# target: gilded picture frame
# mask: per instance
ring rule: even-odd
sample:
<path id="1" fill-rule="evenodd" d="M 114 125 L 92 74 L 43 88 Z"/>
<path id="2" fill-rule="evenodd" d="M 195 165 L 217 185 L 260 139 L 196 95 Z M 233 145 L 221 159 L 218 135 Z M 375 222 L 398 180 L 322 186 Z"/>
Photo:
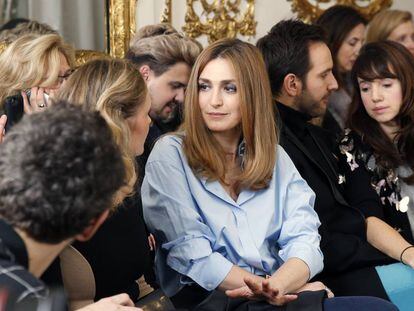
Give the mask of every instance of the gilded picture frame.
<path id="1" fill-rule="evenodd" d="M 130 39 L 135 34 L 136 24 L 136 6 L 137 0 L 105 0 L 106 2 L 108 15 L 106 19 L 107 23 L 106 28 L 106 37 L 108 44 L 108 52 L 110 57 L 117 58 L 123 58 L 128 50 Z M 92 59 L 109 57 L 107 56 L 109 55 L 99 51 L 81 50 L 76 50 L 76 61 L 77 65 L 83 64 Z"/>
<path id="2" fill-rule="evenodd" d="M 118 58 L 123 58 L 128 50 L 130 40 L 135 33 L 136 25 L 136 6 L 137 0 L 105 0 L 106 2 L 108 15 L 106 19 L 107 23 L 106 28 L 106 37 L 108 44 L 108 51 L 109 55 L 99 51 L 83 50 L 76 50 L 76 61 L 77 65 L 83 64 L 92 59 L 109 57 Z"/>
<path id="3" fill-rule="evenodd" d="M 136 26 L 135 21 L 136 4 L 137 0 L 105 0 L 106 2 L 108 16 L 105 18 L 107 25 L 105 25 L 106 31 L 106 40 L 108 43 L 108 53 L 92 50 L 76 50 L 76 65 L 79 66 L 93 59 L 100 58 L 114 57 L 115 58 L 123 58 L 128 50 L 130 38 L 134 35 Z M 7 46 L 4 42 L 0 42 L 0 54 Z"/>
<path id="4" fill-rule="evenodd" d="M 135 18 L 136 14 L 136 6 L 137 0 L 106 0 L 108 5 L 108 31 L 109 53 L 111 57 L 120 58 L 124 57 L 128 49 L 131 37 L 135 34 L 136 22 Z"/>
<path id="5" fill-rule="evenodd" d="M 371 20 L 375 14 L 384 9 L 389 8 L 392 4 L 394 0 L 366 0 L 366 5 L 363 6 L 359 5 L 357 0 L 293 0 L 287 0 L 291 2 L 292 12 L 296 13 L 299 18 L 308 23 L 316 22 L 317 18 L 325 11 L 318 4 L 325 4 L 329 3 L 333 5 L 346 5 L 354 7 L 357 10 L 368 20 Z"/>

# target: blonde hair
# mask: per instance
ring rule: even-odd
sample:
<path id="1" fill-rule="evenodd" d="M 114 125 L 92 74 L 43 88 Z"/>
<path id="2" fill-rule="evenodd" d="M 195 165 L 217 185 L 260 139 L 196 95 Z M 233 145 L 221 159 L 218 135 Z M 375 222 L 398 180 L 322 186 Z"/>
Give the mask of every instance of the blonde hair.
<path id="1" fill-rule="evenodd" d="M 408 21 L 412 21 L 412 15 L 409 11 L 393 10 L 385 10 L 375 15 L 369 24 L 366 36 L 366 43 L 386 40 L 395 28 L 404 23 Z"/>
<path id="2" fill-rule="evenodd" d="M 177 32 L 173 27 L 167 24 L 148 25 L 139 31 L 131 40 L 129 50 L 126 57 L 139 66 L 148 65 L 154 72 L 157 77 L 167 71 L 170 67 L 180 62 L 183 62 L 192 67 L 197 57 L 201 50 L 201 45 L 191 38 L 184 37 Z"/>
<path id="3" fill-rule="evenodd" d="M 62 88 L 58 92 L 57 100 L 64 100 L 82 106 L 82 108 L 91 111 L 99 111 L 105 119 L 110 127 L 116 142 L 120 148 L 126 169 L 126 178 L 125 185 L 118 194 L 116 199 L 115 205 L 121 204 L 126 195 L 132 194 L 137 177 L 135 166 L 135 155 L 130 148 L 130 142 L 131 138 L 130 129 L 127 122 L 127 118 L 133 116 L 146 99 L 147 91 L 145 83 L 138 70 L 133 64 L 126 60 L 116 59 L 100 59 L 91 61 L 80 67 L 73 73 Z"/>
<path id="4" fill-rule="evenodd" d="M 185 116 L 183 126 L 184 133 L 183 142 L 184 150 L 190 166 L 194 172 L 208 179 L 218 180 L 225 184 L 226 165 L 224 161 L 225 155 L 224 151 L 205 124 L 203 120 L 199 104 L 198 78 L 209 62 L 218 58 L 224 59 L 230 62 L 235 72 L 238 92 L 240 96 L 241 124 L 242 135 L 245 142 L 245 149 L 242 173 L 234 179 L 234 185 L 238 191 L 242 188 L 256 190 L 267 187 L 272 177 L 276 158 L 276 145 L 278 141 L 278 135 L 274 118 L 274 104 L 272 98 L 271 90 L 264 62 L 260 52 L 255 46 L 237 39 L 224 39 L 215 42 L 202 51 L 195 64 L 190 77 L 185 100 Z"/>
<path id="5" fill-rule="evenodd" d="M 24 35 L 31 34 L 43 35 L 50 34 L 54 34 L 58 35 L 58 32 L 52 28 L 52 27 L 45 23 L 41 23 L 36 21 L 29 21 L 20 23 L 13 28 L 9 29 L 2 30 L 0 33 L 0 42 L 5 42 L 9 44 L 14 41 L 18 38 Z"/>
<path id="6" fill-rule="evenodd" d="M 171 24 L 165 23 L 159 23 L 161 24 L 156 24 L 144 26 L 139 29 L 131 40 L 130 44 L 131 46 L 135 46 L 139 40 L 160 35 L 178 34 L 178 32 Z"/>
<path id="7" fill-rule="evenodd" d="M 36 86 L 47 87 L 55 84 L 58 77 L 61 65 L 61 53 L 65 57 L 70 67 L 74 66 L 74 49 L 70 46 L 66 44 L 60 36 L 54 34 L 46 35 L 42 35 L 28 34 L 17 39 L 6 48 L 0 56 L 0 100 L 1 104 L 7 96 L 18 94 L 21 91 Z"/>

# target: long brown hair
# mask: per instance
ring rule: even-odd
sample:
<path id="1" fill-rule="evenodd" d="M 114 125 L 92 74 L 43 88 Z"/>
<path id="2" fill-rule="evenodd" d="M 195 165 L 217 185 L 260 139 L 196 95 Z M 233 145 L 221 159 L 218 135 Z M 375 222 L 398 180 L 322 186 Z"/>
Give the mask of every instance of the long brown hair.
<path id="1" fill-rule="evenodd" d="M 402 164 L 408 164 L 410 168 L 414 171 L 414 58 L 405 47 L 397 43 L 389 41 L 382 41 L 368 44 L 361 49 L 360 54 L 355 63 L 352 72 L 352 80 L 356 91 L 350 108 L 348 125 L 359 134 L 363 137 L 364 141 L 370 145 L 373 149 L 379 164 L 387 168 L 396 168 Z M 400 127 L 393 141 L 391 141 L 381 128 L 377 121 L 371 118 L 365 110 L 360 93 L 358 78 L 370 81 L 387 78 L 397 79 L 400 81 L 402 90 L 402 105 L 398 114 L 396 120 Z M 409 184 L 414 184 L 414 173 L 406 179 Z"/>
<path id="2" fill-rule="evenodd" d="M 254 190 L 266 188 L 271 180 L 275 162 L 278 137 L 275 123 L 272 96 L 264 62 L 258 49 L 251 44 L 235 39 L 224 39 L 216 42 L 206 48 L 197 59 L 189 80 L 185 102 L 185 114 L 183 126 L 184 132 L 184 150 L 191 168 L 198 174 L 209 179 L 218 180 L 225 184 L 225 153 L 203 121 L 199 104 L 198 78 L 208 63 L 214 59 L 221 58 L 230 62 L 234 68 L 240 97 L 242 135 L 245 142 L 244 166 L 242 172 L 233 179 L 237 189 L 250 189 Z"/>
<path id="3" fill-rule="evenodd" d="M 117 203 L 120 203 L 125 195 L 131 194 L 137 177 L 135 167 L 135 156 L 130 149 L 130 130 L 126 119 L 133 116 L 140 106 L 145 102 L 147 94 L 147 89 L 144 81 L 139 72 L 137 67 L 127 60 L 115 59 L 100 59 L 91 61 L 80 67 L 73 73 L 59 91 L 58 95 L 58 99 L 65 100 L 81 105 L 83 109 L 90 111 L 99 111 L 107 122 L 121 151 L 126 169 L 126 187 L 123 188 L 123 197 L 121 194 Z"/>
<path id="4" fill-rule="evenodd" d="M 345 91 L 350 92 L 347 88 L 344 78 L 344 73 L 340 72 L 337 58 L 339 50 L 344 43 L 346 38 L 353 29 L 360 25 L 365 25 L 368 23 L 364 18 L 357 10 L 352 7 L 344 5 L 334 5 L 328 9 L 320 16 L 316 22 L 316 24 L 322 27 L 325 31 L 328 46 L 329 46 L 334 62 L 333 74 L 338 82 L 340 87 L 345 89 Z"/>

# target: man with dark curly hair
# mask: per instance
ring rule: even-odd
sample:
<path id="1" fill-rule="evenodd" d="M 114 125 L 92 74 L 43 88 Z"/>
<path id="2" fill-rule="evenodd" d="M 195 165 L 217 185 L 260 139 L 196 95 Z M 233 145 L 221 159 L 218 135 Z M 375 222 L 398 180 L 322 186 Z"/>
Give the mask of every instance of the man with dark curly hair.
<path id="1" fill-rule="evenodd" d="M 14 297 L 15 303 L 25 310 L 30 306 L 42 304 L 48 294 L 48 290 L 39 278 L 46 269 L 65 247 L 75 240 L 86 241 L 93 235 L 108 215 L 115 194 L 125 182 L 125 170 L 120 152 L 112 139 L 112 135 L 104 119 L 96 112 L 87 112 L 63 102 L 59 102 L 49 109 L 41 113 L 25 116 L 22 121 L 9 132 L 0 147 L 0 297 L 2 292 Z M 87 306 L 84 310 L 137 310 L 126 293 L 101 300 L 94 304 Z"/>

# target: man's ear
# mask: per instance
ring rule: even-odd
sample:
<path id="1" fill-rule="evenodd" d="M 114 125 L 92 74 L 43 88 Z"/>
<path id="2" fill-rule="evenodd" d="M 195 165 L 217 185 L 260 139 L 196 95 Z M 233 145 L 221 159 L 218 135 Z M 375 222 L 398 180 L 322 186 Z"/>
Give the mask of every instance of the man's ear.
<path id="1" fill-rule="evenodd" d="M 83 242 L 89 240 L 103 223 L 107 218 L 109 214 L 109 209 L 105 211 L 97 217 L 92 220 L 91 221 L 89 225 L 83 230 L 83 232 L 75 236 L 75 240 L 77 240 Z"/>
<path id="2" fill-rule="evenodd" d="M 145 81 L 148 81 L 149 78 L 151 73 L 151 68 L 147 65 L 142 65 L 139 69 L 139 71 L 141 75 Z"/>
<path id="3" fill-rule="evenodd" d="M 302 91 L 302 83 L 300 79 L 295 75 L 291 73 L 290 73 L 285 76 L 285 77 L 283 81 L 283 87 L 287 95 L 292 96 L 290 97 L 295 97 L 300 95 Z"/>

